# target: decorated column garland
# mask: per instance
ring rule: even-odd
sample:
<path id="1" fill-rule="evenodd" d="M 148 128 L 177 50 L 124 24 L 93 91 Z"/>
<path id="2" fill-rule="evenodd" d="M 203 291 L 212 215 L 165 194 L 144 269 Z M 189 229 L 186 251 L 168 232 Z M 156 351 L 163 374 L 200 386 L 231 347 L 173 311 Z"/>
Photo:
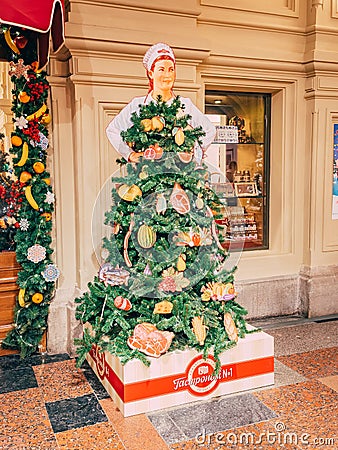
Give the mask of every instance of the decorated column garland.
<path id="1" fill-rule="evenodd" d="M 17 262 L 21 265 L 17 283 L 20 288 L 15 308 L 14 327 L 8 334 L 2 344 L 4 348 L 19 349 L 22 357 L 30 355 L 36 351 L 47 327 L 48 310 L 59 273 L 51 258 L 53 251 L 51 247 L 52 215 L 54 208 L 54 196 L 50 181 L 50 175 L 46 168 L 47 151 L 49 144 L 47 127 L 51 120 L 47 104 L 49 89 L 46 71 L 39 71 L 36 59 L 36 35 L 18 28 L 2 26 L 2 36 L 0 33 L 0 44 L 6 49 L 10 66 L 10 76 L 14 86 L 12 91 L 13 97 L 12 109 L 14 116 L 14 130 L 11 137 L 11 147 L 10 152 L 13 156 L 14 172 L 18 179 L 18 189 L 23 199 L 17 217 L 19 226 L 15 237 Z"/>

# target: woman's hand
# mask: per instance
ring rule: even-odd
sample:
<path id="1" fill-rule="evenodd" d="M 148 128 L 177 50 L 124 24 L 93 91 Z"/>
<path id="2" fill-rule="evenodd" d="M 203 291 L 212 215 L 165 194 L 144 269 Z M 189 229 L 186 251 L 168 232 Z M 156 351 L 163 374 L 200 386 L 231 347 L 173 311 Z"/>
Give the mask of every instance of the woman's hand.
<path id="1" fill-rule="evenodd" d="M 128 161 L 132 163 L 138 163 L 139 161 L 140 156 L 141 158 L 141 153 L 135 152 L 131 152 L 129 156 Z"/>

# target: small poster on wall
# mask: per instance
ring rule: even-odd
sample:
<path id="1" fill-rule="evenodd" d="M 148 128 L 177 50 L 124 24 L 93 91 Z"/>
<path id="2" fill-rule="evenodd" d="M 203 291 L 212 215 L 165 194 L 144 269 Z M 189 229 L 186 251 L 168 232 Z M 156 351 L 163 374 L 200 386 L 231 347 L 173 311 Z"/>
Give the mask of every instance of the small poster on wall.
<path id="1" fill-rule="evenodd" d="M 333 151 L 333 180 L 332 201 L 332 219 L 334 220 L 338 220 L 338 124 L 334 124 L 334 128 Z"/>

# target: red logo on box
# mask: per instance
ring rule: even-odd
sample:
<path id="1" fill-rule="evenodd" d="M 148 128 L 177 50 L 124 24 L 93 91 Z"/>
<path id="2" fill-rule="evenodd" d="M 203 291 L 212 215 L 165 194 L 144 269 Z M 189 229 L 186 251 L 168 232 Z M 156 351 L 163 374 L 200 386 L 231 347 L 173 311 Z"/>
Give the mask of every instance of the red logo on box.
<path id="1" fill-rule="evenodd" d="M 203 396 L 207 395 L 216 389 L 220 381 L 225 381 L 226 378 L 231 378 L 233 374 L 233 368 L 229 366 L 225 369 L 222 368 L 217 376 L 214 374 L 215 362 L 214 357 L 209 354 L 205 360 L 201 354 L 191 361 L 187 368 L 184 376 L 174 379 L 173 378 L 174 391 L 178 391 L 184 389 L 188 389 L 191 394 L 199 396 Z"/>

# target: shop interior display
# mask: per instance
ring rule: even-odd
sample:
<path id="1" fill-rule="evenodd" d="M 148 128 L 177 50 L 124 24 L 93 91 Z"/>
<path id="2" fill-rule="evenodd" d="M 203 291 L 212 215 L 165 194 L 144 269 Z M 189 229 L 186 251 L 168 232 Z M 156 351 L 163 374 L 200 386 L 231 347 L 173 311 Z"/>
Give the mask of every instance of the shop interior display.
<path id="1" fill-rule="evenodd" d="M 226 247 L 232 242 L 242 241 L 244 250 L 252 250 L 268 248 L 269 177 L 270 99 L 270 94 L 239 93 L 216 91 L 206 91 L 206 111 L 211 121 L 215 124 L 218 131 L 212 150 L 217 153 L 219 170 L 226 174 L 227 179 L 219 180 L 216 175 L 213 179 L 213 187 L 220 197 L 224 206 L 223 211 L 223 216 L 218 222 L 222 227 L 222 233 L 226 240 Z M 223 130 L 230 127 L 235 128 L 235 139 L 228 139 Z"/>

